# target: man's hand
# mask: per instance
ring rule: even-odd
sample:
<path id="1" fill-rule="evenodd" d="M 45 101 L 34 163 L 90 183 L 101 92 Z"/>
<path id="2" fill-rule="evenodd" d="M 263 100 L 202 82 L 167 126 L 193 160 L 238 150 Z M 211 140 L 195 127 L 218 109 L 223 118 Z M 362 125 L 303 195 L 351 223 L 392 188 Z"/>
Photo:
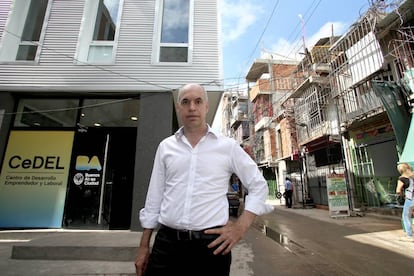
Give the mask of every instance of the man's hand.
<path id="1" fill-rule="evenodd" d="M 135 267 L 137 276 L 143 276 L 147 266 L 150 253 L 150 241 L 153 230 L 154 229 L 144 229 L 141 238 L 140 244 L 138 248 L 137 256 L 135 262 Z"/>
<path id="2" fill-rule="evenodd" d="M 144 275 L 145 270 L 148 263 L 148 260 L 150 252 L 149 247 L 139 247 L 138 250 L 137 256 L 135 262 L 135 267 L 137 276 L 141 276 Z"/>
<path id="3" fill-rule="evenodd" d="M 237 221 L 233 223 L 233 222 L 229 221 L 226 225 L 220 228 L 209 229 L 204 232 L 207 234 L 219 234 L 220 236 L 208 245 L 209 249 L 218 246 L 213 253 L 216 255 L 220 253 L 224 255 L 230 253 L 231 250 L 242 237 L 253 222 L 256 216 L 256 215 L 248 211 L 244 211 Z"/>

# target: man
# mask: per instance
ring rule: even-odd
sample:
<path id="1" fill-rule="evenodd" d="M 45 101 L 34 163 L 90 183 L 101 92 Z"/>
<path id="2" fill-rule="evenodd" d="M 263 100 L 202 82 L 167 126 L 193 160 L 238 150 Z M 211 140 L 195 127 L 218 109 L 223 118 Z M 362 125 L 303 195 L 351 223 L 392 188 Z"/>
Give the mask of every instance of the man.
<path id="1" fill-rule="evenodd" d="M 293 185 L 290 179 L 291 178 L 286 177 L 285 182 L 285 194 L 286 206 L 287 208 L 291 208 L 292 206 L 293 187 Z"/>
<path id="2" fill-rule="evenodd" d="M 272 211 L 272 206 L 264 204 L 268 194 L 267 184 L 254 162 L 238 144 L 235 140 L 222 136 L 213 131 L 205 121 L 208 110 L 208 101 L 207 94 L 203 87 L 197 84 L 187 84 L 178 91 L 177 112 L 183 126 L 173 135 L 163 140 L 158 147 L 155 158 L 145 206 L 140 212 L 140 219 L 143 230 L 135 264 L 137 275 L 229 275 L 231 262 L 231 250 L 242 237 L 256 216 Z M 228 201 L 226 196 L 228 189 L 228 182 L 232 173 L 236 174 L 249 191 L 244 211 L 236 222 L 229 221 Z M 151 252 L 150 251 L 150 240 L 154 229 L 159 226 Z"/>

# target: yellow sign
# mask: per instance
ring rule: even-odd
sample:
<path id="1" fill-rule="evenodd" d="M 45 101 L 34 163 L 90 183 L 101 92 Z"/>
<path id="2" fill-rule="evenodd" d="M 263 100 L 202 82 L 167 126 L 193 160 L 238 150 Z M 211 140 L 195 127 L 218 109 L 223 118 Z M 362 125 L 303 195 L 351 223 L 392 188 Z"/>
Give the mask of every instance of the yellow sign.
<path id="1" fill-rule="evenodd" d="M 11 131 L 0 178 L 0 227 L 61 227 L 67 184 L 74 135 L 74 131 L 34 131 L 17 130 Z"/>

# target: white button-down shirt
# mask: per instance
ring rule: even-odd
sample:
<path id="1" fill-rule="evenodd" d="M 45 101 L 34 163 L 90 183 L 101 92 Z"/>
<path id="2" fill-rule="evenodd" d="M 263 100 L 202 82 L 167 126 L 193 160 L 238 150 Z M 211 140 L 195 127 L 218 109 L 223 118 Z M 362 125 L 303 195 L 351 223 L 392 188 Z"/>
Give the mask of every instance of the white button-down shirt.
<path id="1" fill-rule="evenodd" d="M 145 205 L 140 211 L 140 221 L 143 228 L 154 229 L 160 223 L 176 229 L 182 229 L 199 230 L 226 224 L 229 218 L 227 194 L 230 176 L 235 173 L 239 178 L 248 191 L 244 209 L 259 215 L 272 211 L 273 207 L 265 203 L 268 193 L 267 183 L 256 164 L 244 150 L 239 146 L 235 140 L 218 134 L 209 127 L 207 134 L 201 139 L 194 149 L 183 134 L 182 128 L 173 135 L 163 140 L 158 147 L 155 157 L 154 164 Z"/>

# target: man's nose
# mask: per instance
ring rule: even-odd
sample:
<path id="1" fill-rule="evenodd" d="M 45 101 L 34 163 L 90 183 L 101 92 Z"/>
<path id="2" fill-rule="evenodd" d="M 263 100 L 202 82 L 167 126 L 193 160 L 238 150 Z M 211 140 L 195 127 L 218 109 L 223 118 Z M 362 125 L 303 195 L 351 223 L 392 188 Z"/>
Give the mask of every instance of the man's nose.
<path id="1" fill-rule="evenodd" d="M 197 109 L 196 108 L 196 103 L 192 101 L 190 102 L 190 106 L 189 106 L 191 110 Z"/>

